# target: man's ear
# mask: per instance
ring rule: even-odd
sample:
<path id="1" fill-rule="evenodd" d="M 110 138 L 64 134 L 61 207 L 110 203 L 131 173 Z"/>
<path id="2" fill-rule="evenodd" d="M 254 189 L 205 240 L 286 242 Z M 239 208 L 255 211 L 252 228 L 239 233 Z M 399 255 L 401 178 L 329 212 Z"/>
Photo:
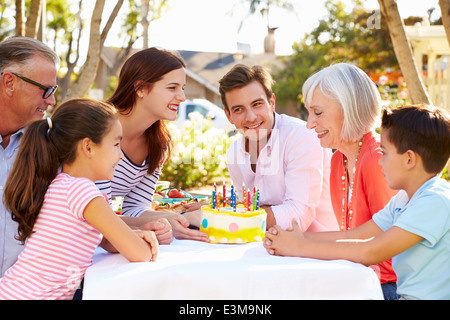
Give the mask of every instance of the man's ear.
<path id="1" fill-rule="evenodd" d="M 225 107 L 224 110 L 226 116 L 230 123 L 234 125 L 234 121 L 233 123 L 230 113 L 231 112 L 229 112 L 227 107 Z"/>
<path id="2" fill-rule="evenodd" d="M 10 97 L 11 97 L 13 93 L 15 88 L 15 84 L 14 77 L 12 74 L 8 73 L 4 73 L 2 77 L 1 78 L 2 85 L 5 89 L 6 94 Z"/>
<path id="3" fill-rule="evenodd" d="M 271 105 L 272 109 L 272 112 L 275 112 L 275 104 L 276 98 L 274 93 L 272 93 L 272 95 L 269 101 Z"/>

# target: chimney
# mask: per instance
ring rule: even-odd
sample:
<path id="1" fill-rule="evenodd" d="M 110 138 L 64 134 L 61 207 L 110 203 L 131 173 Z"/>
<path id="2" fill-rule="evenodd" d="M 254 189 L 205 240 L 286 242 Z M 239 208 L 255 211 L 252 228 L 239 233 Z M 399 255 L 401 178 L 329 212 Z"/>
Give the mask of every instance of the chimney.
<path id="1" fill-rule="evenodd" d="M 277 27 L 273 28 L 268 27 L 268 33 L 264 39 L 264 49 L 265 53 L 274 54 L 275 54 L 275 41 L 274 34 Z"/>

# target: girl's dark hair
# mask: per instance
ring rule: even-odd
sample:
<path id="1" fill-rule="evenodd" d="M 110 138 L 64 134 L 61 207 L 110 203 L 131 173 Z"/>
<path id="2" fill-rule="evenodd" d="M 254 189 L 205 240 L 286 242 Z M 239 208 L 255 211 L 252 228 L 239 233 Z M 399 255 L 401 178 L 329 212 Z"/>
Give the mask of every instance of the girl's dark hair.
<path id="1" fill-rule="evenodd" d="M 425 169 L 428 173 L 437 174 L 443 170 L 448 161 L 450 154 L 450 119 L 449 115 L 445 110 L 435 107 L 427 105 L 409 105 L 392 109 L 384 109 L 382 117 L 382 129 L 388 129 L 388 139 L 397 149 L 397 151 L 400 155 L 410 149 L 420 155 Z"/>
<path id="2" fill-rule="evenodd" d="M 153 47 L 139 51 L 130 57 L 125 63 L 120 71 L 118 86 L 108 101 L 116 107 L 122 115 L 130 113 L 136 103 L 137 91 L 145 87 L 150 90 L 155 82 L 161 80 L 164 75 L 174 70 L 187 67 L 182 58 L 169 51 L 164 50 Z M 164 121 L 160 119 L 147 129 L 145 133 L 147 138 L 148 150 L 147 162 L 148 164 L 148 173 L 151 174 L 162 165 L 166 160 L 170 158 L 171 142 L 171 135 Z"/>
<path id="3" fill-rule="evenodd" d="M 17 240 L 24 242 L 31 234 L 33 227 L 43 203 L 45 194 L 50 184 L 57 174 L 59 166 L 64 163 L 69 164 L 75 160 L 78 141 L 87 137 L 97 144 L 100 143 L 105 134 L 109 131 L 114 120 L 118 120 L 118 112 L 112 105 L 91 99 L 72 99 L 62 104 L 56 108 L 51 117 L 50 122 L 46 119 L 35 121 L 30 124 L 23 136 L 17 156 L 5 187 L 4 198 L 6 207 L 11 213 L 12 219 L 18 223 L 18 235 Z"/>

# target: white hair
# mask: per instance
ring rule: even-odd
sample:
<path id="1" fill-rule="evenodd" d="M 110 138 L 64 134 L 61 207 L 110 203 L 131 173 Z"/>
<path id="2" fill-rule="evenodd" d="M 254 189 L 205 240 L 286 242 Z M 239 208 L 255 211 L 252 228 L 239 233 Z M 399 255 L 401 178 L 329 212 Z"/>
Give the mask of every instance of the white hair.
<path id="1" fill-rule="evenodd" d="M 353 65 L 345 63 L 339 63 L 328 66 L 307 79 L 303 86 L 303 100 L 306 105 L 310 105 L 314 91 L 317 88 L 327 97 L 338 102 L 343 110 L 344 117 L 344 121 L 341 133 L 341 138 L 345 141 L 359 141 L 363 135 L 374 128 L 380 123 L 381 104 L 381 98 L 376 86 L 366 73 L 359 68 Z"/>

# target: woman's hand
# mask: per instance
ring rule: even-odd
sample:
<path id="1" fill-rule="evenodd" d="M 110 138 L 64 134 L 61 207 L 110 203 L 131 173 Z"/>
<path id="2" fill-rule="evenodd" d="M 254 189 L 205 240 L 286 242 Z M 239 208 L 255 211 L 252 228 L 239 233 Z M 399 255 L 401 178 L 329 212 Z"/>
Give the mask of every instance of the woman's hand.
<path id="1" fill-rule="evenodd" d="M 161 244 L 170 244 L 173 240 L 173 236 L 172 227 L 168 220 L 165 218 L 160 218 L 155 221 L 148 221 L 142 224 L 141 223 L 140 229 L 154 231 L 155 234 L 160 245 Z"/>
<path id="2" fill-rule="evenodd" d="M 190 225 L 197 227 L 200 227 L 200 222 L 202 214 L 201 209 L 200 209 L 193 211 L 189 211 L 183 214 L 184 217 L 189 221 Z"/>
<path id="3" fill-rule="evenodd" d="M 200 210 L 201 206 L 210 204 L 209 203 L 209 201 L 202 201 L 198 202 L 193 202 L 185 204 L 183 206 L 186 210 L 186 212 L 197 211 L 195 210 Z"/>
<path id="4" fill-rule="evenodd" d="M 137 229 L 146 230 L 154 230 L 161 244 L 169 244 L 172 240 L 172 238 L 169 239 L 169 235 L 178 239 L 182 239 L 195 240 L 209 242 L 208 236 L 204 233 L 197 230 L 189 229 L 190 221 L 184 216 L 174 212 L 167 212 L 151 211 L 147 210 L 138 217 L 131 217 L 121 216 L 124 221 L 130 226 Z M 161 225 L 155 224 L 167 220 L 171 228 L 169 232 L 167 223 L 164 223 L 164 227 L 160 230 Z M 194 221 L 194 216 L 190 218 Z M 163 230 L 167 230 L 166 234 Z"/>
<path id="5" fill-rule="evenodd" d="M 197 230 L 189 229 L 190 222 L 187 218 L 182 215 L 178 214 L 172 214 L 167 218 L 172 226 L 174 236 L 178 239 L 196 240 L 200 241 L 209 242 L 208 236 L 204 233 Z"/>

